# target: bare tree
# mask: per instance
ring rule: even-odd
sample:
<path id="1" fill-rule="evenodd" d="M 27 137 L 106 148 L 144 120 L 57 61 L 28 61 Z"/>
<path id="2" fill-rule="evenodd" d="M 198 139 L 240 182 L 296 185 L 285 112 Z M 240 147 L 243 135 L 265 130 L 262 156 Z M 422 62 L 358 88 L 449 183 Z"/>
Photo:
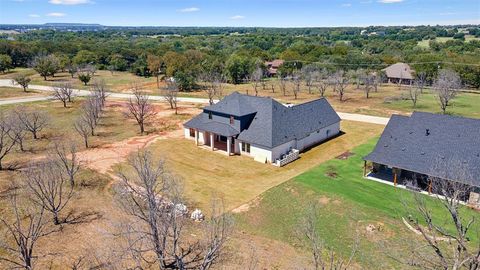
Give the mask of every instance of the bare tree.
<path id="1" fill-rule="evenodd" d="M 129 112 L 125 114 L 131 116 L 135 119 L 139 126 L 142 135 L 145 131 L 145 125 L 148 120 L 156 114 L 154 108 L 149 99 L 148 95 L 140 90 L 139 86 L 135 83 L 132 88 L 133 93 L 134 97 L 129 99 L 128 104 L 127 102 L 128 111 Z"/>
<path id="2" fill-rule="evenodd" d="M 178 101 L 178 93 L 179 91 L 176 83 L 174 82 L 167 82 L 167 84 L 162 91 L 162 94 L 165 100 L 165 101 L 169 103 L 171 109 L 175 109 L 175 114 L 178 114 L 178 105 L 177 107 Z"/>
<path id="3" fill-rule="evenodd" d="M 45 236 L 52 232 L 47 230 L 44 218 L 44 209 L 40 207 L 36 208 L 18 203 L 18 195 L 15 193 L 10 196 L 10 205 L 9 209 L 11 213 L 10 215 L 1 213 L 0 222 L 5 229 L 5 233 L 3 237 L 0 237 L 0 252 L 0 261 L 4 261 L 10 264 L 14 268 L 33 269 L 34 263 L 37 256 L 36 252 L 38 241 Z M 13 221 L 9 221 L 6 217 L 13 217 Z"/>
<path id="4" fill-rule="evenodd" d="M 72 102 L 73 100 L 73 89 L 70 83 L 64 83 L 58 85 L 54 87 L 53 98 L 62 102 L 64 107 L 66 108 L 67 106 L 67 102 Z"/>
<path id="5" fill-rule="evenodd" d="M 27 132 L 23 125 L 19 120 L 18 117 L 15 117 L 11 116 L 9 118 L 11 122 L 10 124 L 12 137 L 15 141 L 16 143 L 19 147 L 22 152 L 26 151 L 25 150 L 24 143 L 27 136 Z"/>
<path id="6" fill-rule="evenodd" d="M 258 96 L 258 87 L 261 82 L 263 78 L 263 72 L 262 68 L 258 67 L 253 71 L 253 72 L 251 76 L 250 77 L 251 82 L 254 88 L 255 96 Z"/>
<path id="7" fill-rule="evenodd" d="M 435 81 L 434 80 L 433 88 L 437 96 L 442 112 L 445 113 L 447 108 L 450 104 L 450 101 L 455 98 L 458 93 L 461 86 L 461 80 L 459 76 L 455 71 L 449 70 L 440 70 L 438 75 Z"/>
<path id="8" fill-rule="evenodd" d="M 345 75 L 344 71 L 340 70 L 341 71 L 337 71 L 332 77 L 332 82 L 334 83 L 334 87 L 335 91 L 339 96 L 340 101 L 343 101 L 343 98 L 345 94 L 349 81 L 347 77 Z"/>
<path id="9" fill-rule="evenodd" d="M 422 93 L 423 95 L 423 90 L 424 90 L 427 83 L 427 77 L 425 72 L 418 72 L 420 73 L 416 74 L 416 78 L 414 82 L 414 83 L 419 89 L 421 94 Z"/>
<path id="10" fill-rule="evenodd" d="M 100 102 L 101 107 L 102 109 L 105 105 L 106 100 L 109 95 L 108 92 L 109 91 L 104 80 L 95 80 L 92 85 L 91 90 L 92 96 L 96 96 Z"/>
<path id="11" fill-rule="evenodd" d="M 374 77 L 373 76 L 369 74 L 364 74 L 360 79 L 363 83 L 363 89 L 365 93 L 367 100 L 369 97 L 370 93 L 373 88 L 374 81 Z"/>
<path id="12" fill-rule="evenodd" d="M 42 131 L 49 123 L 49 118 L 45 113 L 41 111 L 28 109 L 23 106 L 18 106 L 14 111 L 19 121 L 23 126 L 23 128 L 31 133 L 34 139 L 38 139 L 38 133 Z"/>
<path id="13" fill-rule="evenodd" d="M 29 77 L 22 73 L 21 73 L 17 75 L 13 78 L 13 81 L 21 86 L 22 86 L 24 92 L 27 92 L 27 89 L 31 80 Z"/>
<path id="14" fill-rule="evenodd" d="M 349 269 L 354 257 L 358 250 L 358 236 L 355 237 L 354 244 L 352 248 L 350 257 L 347 260 L 336 256 L 334 251 L 326 247 L 321 238 L 318 232 L 317 225 L 318 222 L 321 218 L 318 204 L 314 203 L 307 210 L 305 215 L 301 221 L 299 233 L 306 241 L 311 253 L 315 270 L 345 270 Z M 324 258 L 324 254 L 328 254 L 327 258 Z"/>
<path id="15" fill-rule="evenodd" d="M 0 112 L 0 170 L 3 170 L 2 160 L 12 151 L 16 143 L 12 125 L 11 115 Z"/>
<path id="16" fill-rule="evenodd" d="M 69 180 L 71 186 L 75 186 L 75 177 L 80 169 L 80 164 L 77 157 L 77 149 L 74 143 L 69 143 L 65 141 L 58 141 L 54 143 L 54 144 L 49 154 L 49 160 L 57 165 L 57 168 L 67 176 Z"/>
<path id="17" fill-rule="evenodd" d="M 205 72 L 200 75 L 200 79 L 206 83 L 205 91 L 207 95 L 209 100 L 209 104 L 212 105 L 214 104 L 214 99 L 216 98 L 220 99 L 223 95 L 223 84 L 225 80 L 224 79 L 223 75 L 219 73 L 214 71 L 209 71 L 211 72 Z"/>
<path id="18" fill-rule="evenodd" d="M 306 65 L 301 69 L 301 73 L 302 77 L 305 82 L 305 84 L 308 88 L 308 93 L 311 94 L 312 92 L 312 87 L 315 81 L 316 72 L 318 72 L 318 70 L 316 66 L 312 65 Z"/>
<path id="19" fill-rule="evenodd" d="M 150 265 L 155 264 L 160 269 L 208 269 L 217 262 L 230 233 L 231 221 L 222 213 L 215 211 L 219 216 L 212 217 L 206 225 L 206 236 L 203 242 L 192 242 L 184 240 L 183 225 L 187 219 L 182 213 L 183 206 L 182 191 L 180 180 L 175 176 L 166 170 L 164 161 L 154 162 L 151 153 L 140 151 L 129 159 L 129 164 L 133 167 L 134 174 L 119 173 L 119 177 L 123 180 L 125 190 L 119 200 L 122 207 L 132 218 L 125 235 L 130 238 L 129 250 Z M 146 254 L 154 254 L 155 258 L 147 257 Z"/>
<path id="20" fill-rule="evenodd" d="M 57 163 L 49 161 L 45 161 L 33 165 L 29 169 L 24 172 L 25 182 L 26 185 L 32 193 L 31 200 L 38 205 L 49 212 L 53 215 L 53 224 L 58 225 L 64 222 L 60 218 L 60 213 L 68 204 L 73 194 L 73 186 L 68 184 L 68 178 L 63 170 L 59 167 Z"/>
<path id="21" fill-rule="evenodd" d="M 102 109 L 102 103 L 101 98 L 95 95 L 90 95 L 86 100 L 82 107 L 82 112 L 80 118 L 83 122 L 87 124 L 90 129 L 90 132 L 91 136 L 95 136 L 95 130 L 98 124 L 101 115 Z"/>
<path id="22" fill-rule="evenodd" d="M 78 134 L 83 138 L 85 147 L 88 148 L 89 148 L 88 138 L 89 138 L 91 132 L 88 123 L 87 124 L 81 116 L 74 124 L 74 127 Z"/>
<path id="23" fill-rule="evenodd" d="M 412 101 L 413 105 L 414 109 L 415 108 L 418 101 L 419 97 L 423 90 L 422 90 L 424 87 L 424 83 L 422 80 L 418 79 L 416 79 L 413 84 L 409 86 L 409 92 L 410 100 Z"/>
<path id="24" fill-rule="evenodd" d="M 314 74 L 314 84 L 318 89 L 321 96 L 323 98 L 330 84 L 328 80 L 328 76 L 327 71 L 323 70 L 321 71 L 316 71 Z"/>
<path id="25" fill-rule="evenodd" d="M 199 268 L 205 270 L 213 266 L 220 258 L 222 254 L 222 250 L 232 233 L 233 225 L 233 220 L 231 216 L 225 213 L 224 203 L 221 199 L 214 197 L 211 203 L 211 218 L 205 223 L 204 230 L 204 254 L 202 262 Z"/>
<path id="26" fill-rule="evenodd" d="M 424 245 L 417 245 L 409 251 L 410 257 L 406 260 L 401 260 L 403 263 L 423 269 L 480 269 L 480 244 L 470 243 L 469 235 L 476 227 L 478 235 L 478 221 L 474 215 L 469 215 L 467 211 L 464 211 L 462 203 L 467 198 L 474 189 L 472 185 L 446 180 L 440 177 L 429 177 L 429 191 L 434 194 L 436 203 L 432 204 L 425 195 L 414 192 L 412 202 L 403 201 L 403 205 L 408 215 L 409 222 L 413 227 L 422 237 Z M 464 172 L 464 163 L 448 162 L 439 163 L 442 166 L 448 166 L 451 173 L 457 171 L 454 178 L 466 180 L 470 179 Z M 441 205 L 442 213 L 433 214 L 433 205 Z"/>
<path id="27" fill-rule="evenodd" d="M 292 91 L 294 95 L 294 98 L 297 99 L 299 93 L 301 88 L 301 81 L 302 83 L 301 77 L 299 72 L 294 72 L 292 75 L 291 79 L 292 87 Z"/>
<path id="28" fill-rule="evenodd" d="M 77 72 L 78 70 L 78 66 L 74 64 L 70 63 L 66 66 L 68 72 L 71 76 L 71 78 L 74 78 L 74 76 Z"/>
<path id="29" fill-rule="evenodd" d="M 278 80 L 279 86 L 283 94 L 283 96 L 286 96 L 287 86 L 288 78 L 280 76 L 279 76 Z"/>

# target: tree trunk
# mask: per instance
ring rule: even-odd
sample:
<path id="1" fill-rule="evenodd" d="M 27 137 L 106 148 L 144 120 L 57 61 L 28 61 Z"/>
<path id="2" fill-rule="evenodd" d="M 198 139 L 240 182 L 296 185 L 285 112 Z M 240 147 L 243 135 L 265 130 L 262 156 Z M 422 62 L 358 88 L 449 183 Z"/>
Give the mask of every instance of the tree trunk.
<path id="1" fill-rule="evenodd" d="M 89 148 L 88 139 L 87 137 L 84 137 L 84 141 L 86 149 L 87 148 Z"/>
<path id="2" fill-rule="evenodd" d="M 55 225 L 59 225 L 60 224 L 58 216 L 58 213 L 54 211 L 53 214 L 53 222 Z"/>
<path id="3" fill-rule="evenodd" d="M 45 81 L 47 80 L 47 76 L 45 75 L 43 76 Z"/>
<path id="4" fill-rule="evenodd" d="M 67 108 L 66 100 L 62 101 L 63 103 L 64 108 Z"/>
<path id="5" fill-rule="evenodd" d="M 156 77 L 157 89 L 159 89 L 160 88 L 159 83 L 159 74 L 157 74 Z"/>
<path id="6" fill-rule="evenodd" d="M 27 87 L 23 86 L 24 93 L 25 92 L 27 92 Z"/>
<path id="7" fill-rule="evenodd" d="M 36 131 L 32 131 L 33 137 L 34 139 L 38 139 L 37 135 L 37 131 L 35 130 Z"/>
<path id="8" fill-rule="evenodd" d="M 140 125 L 140 128 L 141 133 L 143 136 L 144 130 L 144 126 L 143 122 L 138 124 Z"/>

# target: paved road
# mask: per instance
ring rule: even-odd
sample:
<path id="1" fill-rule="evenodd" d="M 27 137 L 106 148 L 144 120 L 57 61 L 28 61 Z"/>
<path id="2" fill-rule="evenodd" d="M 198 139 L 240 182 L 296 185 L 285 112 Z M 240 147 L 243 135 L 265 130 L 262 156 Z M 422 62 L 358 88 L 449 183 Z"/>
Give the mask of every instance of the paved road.
<path id="1" fill-rule="evenodd" d="M 338 114 L 341 118 L 343 120 L 357 121 L 382 125 L 386 125 L 390 118 L 372 116 L 359 114 L 344 113 L 338 112 Z M 48 97 L 36 97 L 20 98 L 6 99 L 0 100 L 0 105 L 14 104 L 19 103 L 39 101 L 48 100 L 52 98 L 47 96 Z M 202 98 L 198 98 L 178 97 L 179 102 L 198 103 L 203 104 L 208 103 L 208 99 Z M 30 85 L 29 88 L 30 89 L 41 91 L 51 92 L 54 90 L 53 87 L 48 86 L 36 85 Z M 110 92 L 109 97 L 113 98 L 124 99 L 128 99 L 132 97 L 132 94 L 116 93 Z M 22 88 L 18 85 L 13 85 L 11 80 L 4 79 L 0 79 L 0 87 L 13 87 Z M 80 96 L 86 96 L 90 95 L 90 91 L 75 89 L 74 91 L 75 95 Z M 164 101 L 164 98 L 161 96 L 149 96 L 150 100 L 160 101 Z"/>
<path id="2" fill-rule="evenodd" d="M 177 99 L 181 102 L 196 103 L 208 103 L 208 99 L 202 98 L 196 98 L 180 97 Z M 54 92 L 54 87 L 49 86 L 37 85 L 29 85 L 29 89 L 48 92 Z M 129 94 L 109 92 L 108 95 L 109 97 L 121 99 L 128 99 L 134 96 Z M 0 87 L 10 87 L 21 88 L 21 86 L 17 84 L 13 85 L 11 80 L 5 79 L 0 79 Z M 89 96 L 91 93 L 87 90 L 74 89 L 74 94 L 77 96 Z M 157 96 L 153 95 L 148 97 L 152 100 L 159 101 L 164 101 L 164 96 Z M 38 99 L 34 101 L 47 100 L 51 97 L 43 97 L 42 100 L 39 96 Z M 24 102 L 29 102 L 27 101 L 22 101 L 25 99 L 18 99 L 19 103 Z M 4 100 L 0 100 L 0 105 L 3 105 Z M 7 104 L 12 104 L 11 100 L 10 103 L 4 103 Z"/>

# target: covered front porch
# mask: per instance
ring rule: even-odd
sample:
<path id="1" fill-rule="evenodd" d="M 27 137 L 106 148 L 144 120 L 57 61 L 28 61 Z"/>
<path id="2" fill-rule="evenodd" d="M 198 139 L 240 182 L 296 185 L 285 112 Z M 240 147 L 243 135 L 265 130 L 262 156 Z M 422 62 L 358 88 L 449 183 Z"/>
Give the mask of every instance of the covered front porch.
<path id="1" fill-rule="evenodd" d="M 191 132 L 194 138 L 196 145 L 209 150 L 213 151 L 217 151 L 225 154 L 229 156 L 234 155 L 240 151 L 236 145 L 236 141 L 234 136 L 226 136 L 209 131 L 206 131 L 197 129 L 193 129 Z"/>

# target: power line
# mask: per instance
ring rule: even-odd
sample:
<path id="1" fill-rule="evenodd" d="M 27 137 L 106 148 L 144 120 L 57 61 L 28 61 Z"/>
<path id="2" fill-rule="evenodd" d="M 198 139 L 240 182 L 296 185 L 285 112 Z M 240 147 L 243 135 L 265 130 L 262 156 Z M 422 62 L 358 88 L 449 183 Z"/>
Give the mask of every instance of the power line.
<path id="1" fill-rule="evenodd" d="M 389 64 L 381 63 L 375 64 L 377 63 L 368 63 L 350 64 L 346 63 L 346 64 L 330 62 L 311 61 L 293 60 L 287 60 L 289 61 L 284 61 L 284 63 L 296 63 L 301 62 L 299 63 L 320 64 L 324 65 L 343 66 L 389 66 Z M 457 62 L 437 61 L 429 61 L 425 62 L 416 62 L 404 63 L 409 65 L 430 64 L 438 64 L 436 65 L 445 64 L 455 65 L 474 66 L 480 66 L 480 64 L 468 63 Z"/>

